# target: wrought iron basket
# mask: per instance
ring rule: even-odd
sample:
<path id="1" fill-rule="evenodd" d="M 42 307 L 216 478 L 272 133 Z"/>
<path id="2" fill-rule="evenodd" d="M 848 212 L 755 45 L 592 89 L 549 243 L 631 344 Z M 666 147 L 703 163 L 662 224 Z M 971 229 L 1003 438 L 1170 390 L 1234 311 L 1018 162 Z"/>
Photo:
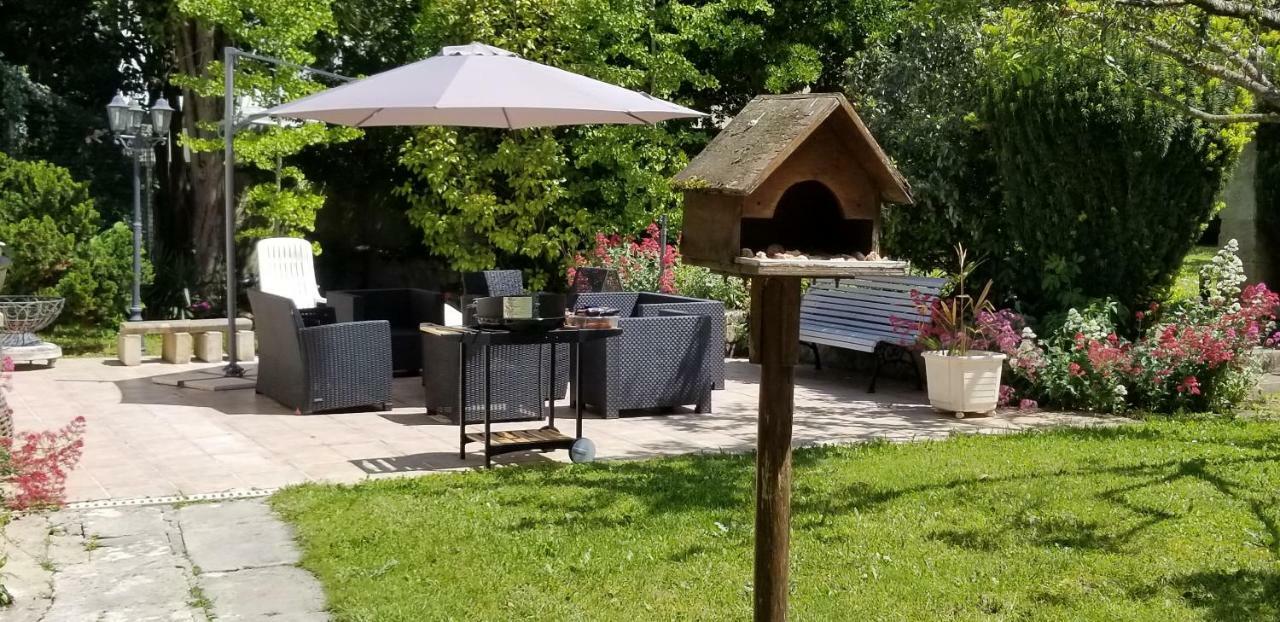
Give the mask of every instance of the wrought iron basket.
<path id="1" fill-rule="evenodd" d="M 0 299 L 0 312 L 4 317 L 4 324 L 0 329 L 0 346 L 13 347 L 32 345 L 41 341 L 34 333 L 49 326 L 60 315 L 66 299 L 59 297 L 24 295 L 2 295 Z"/>

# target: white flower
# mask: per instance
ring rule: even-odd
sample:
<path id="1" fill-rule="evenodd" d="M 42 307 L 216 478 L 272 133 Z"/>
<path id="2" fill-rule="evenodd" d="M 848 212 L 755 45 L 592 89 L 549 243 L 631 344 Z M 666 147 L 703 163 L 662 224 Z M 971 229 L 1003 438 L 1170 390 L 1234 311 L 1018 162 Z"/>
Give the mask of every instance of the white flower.
<path id="1" fill-rule="evenodd" d="M 1114 392 L 1117 397 L 1123 397 L 1127 395 L 1127 388 L 1123 385 L 1116 385 Z"/>

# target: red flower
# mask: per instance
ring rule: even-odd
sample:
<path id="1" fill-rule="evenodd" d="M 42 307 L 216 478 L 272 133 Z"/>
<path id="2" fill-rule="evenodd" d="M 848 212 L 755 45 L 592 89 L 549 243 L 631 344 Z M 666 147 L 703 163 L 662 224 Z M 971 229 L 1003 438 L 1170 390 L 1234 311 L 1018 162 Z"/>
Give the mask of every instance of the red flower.
<path id="1" fill-rule="evenodd" d="M 1071 362 L 1068 367 L 1068 370 L 1071 375 L 1076 377 L 1083 376 L 1083 372 L 1082 368 L 1079 363 L 1075 362 Z"/>

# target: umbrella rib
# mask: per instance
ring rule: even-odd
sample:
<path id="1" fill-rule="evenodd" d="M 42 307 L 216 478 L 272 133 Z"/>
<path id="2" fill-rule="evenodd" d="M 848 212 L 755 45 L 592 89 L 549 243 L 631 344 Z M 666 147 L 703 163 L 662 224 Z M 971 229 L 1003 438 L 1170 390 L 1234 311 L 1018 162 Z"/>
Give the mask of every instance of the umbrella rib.
<path id="1" fill-rule="evenodd" d="M 626 111 L 625 114 L 630 117 L 635 119 L 641 122 L 641 124 L 648 125 L 653 125 L 655 124 L 650 122 L 636 115 L 629 111 Z"/>
<path id="2" fill-rule="evenodd" d="M 363 127 L 365 123 L 369 121 L 372 117 L 381 112 L 385 110 L 385 108 L 378 108 L 363 118 L 354 125 L 356 127 Z"/>
<path id="3" fill-rule="evenodd" d="M 515 129 L 509 117 L 508 110 L 506 107 L 502 107 L 502 112 L 505 120 L 507 124 L 507 129 Z"/>

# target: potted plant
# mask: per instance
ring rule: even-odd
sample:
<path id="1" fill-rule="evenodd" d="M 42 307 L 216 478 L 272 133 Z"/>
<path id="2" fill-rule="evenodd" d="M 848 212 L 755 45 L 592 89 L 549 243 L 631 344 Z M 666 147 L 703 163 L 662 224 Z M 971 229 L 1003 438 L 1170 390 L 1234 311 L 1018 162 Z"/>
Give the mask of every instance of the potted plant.
<path id="1" fill-rule="evenodd" d="M 974 267 L 967 262 L 967 254 L 963 246 L 957 244 L 958 270 L 956 277 L 956 292 L 953 297 L 936 301 L 924 312 L 932 318 L 932 327 L 920 338 L 927 350 L 921 355 L 925 363 L 928 394 L 931 404 L 935 409 L 954 413 L 957 418 L 963 418 L 966 413 L 986 413 L 994 410 L 998 403 L 1003 365 L 1006 356 L 1002 353 L 971 349 L 970 344 L 981 335 L 975 321 L 978 313 L 994 310 L 988 298 L 992 284 L 989 280 L 976 298 L 969 296 L 965 289 L 965 280 Z"/>

